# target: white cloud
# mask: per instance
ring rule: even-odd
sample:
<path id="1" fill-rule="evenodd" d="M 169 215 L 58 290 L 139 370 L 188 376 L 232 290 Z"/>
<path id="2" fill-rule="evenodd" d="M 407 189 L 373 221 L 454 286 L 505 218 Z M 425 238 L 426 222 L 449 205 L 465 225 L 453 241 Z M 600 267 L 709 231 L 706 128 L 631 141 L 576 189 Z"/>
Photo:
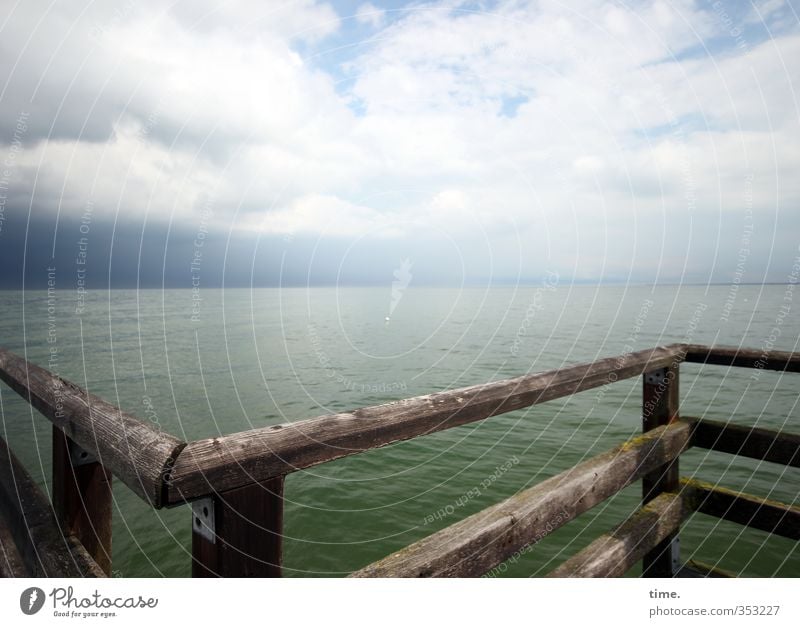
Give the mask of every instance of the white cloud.
<path id="1" fill-rule="evenodd" d="M 488 238 L 503 249 L 506 237 L 541 238 L 566 265 L 579 250 L 586 273 L 600 261 L 622 272 L 636 262 L 632 252 L 642 224 L 654 225 L 668 215 L 736 216 L 743 202 L 742 180 L 751 180 L 754 210 L 768 213 L 800 203 L 800 185 L 793 174 L 799 162 L 797 85 L 800 79 L 800 31 L 796 25 L 772 39 L 738 47 L 717 14 L 688 1 L 644 3 L 633 8 L 585 1 L 577 4 L 500 2 L 492 12 L 451 11 L 421 4 L 386 25 L 383 14 L 368 3 L 357 9 L 358 20 L 382 31 L 370 44 L 361 43 L 337 71 L 326 38 L 340 31 L 333 7 L 309 1 L 272 5 L 254 2 L 178 4 L 165 11 L 157 4 L 135 5 L 124 15 L 59 8 L 41 21 L 29 3 L 11 17 L 0 46 L 20 61 L 17 67 L 5 66 L 0 110 L 6 118 L 31 107 L 30 137 L 52 138 L 23 152 L 19 160 L 23 181 L 37 180 L 36 197 L 59 203 L 63 212 L 78 211 L 90 196 L 100 212 L 147 212 L 151 220 L 193 220 L 203 192 L 217 204 L 216 217 L 233 228 L 279 234 L 302 232 L 337 237 L 404 237 L 428 227 L 463 240 Z M 680 259 L 677 237 L 661 243 Z M 513 113 L 506 112 L 508 99 L 526 96 Z M 781 11 L 777 2 L 760 6 L 765 14 Z M 611 236 L 628 243 L 608 246 Z M 34 34 L 27 44 L 20 32 Z"/>
<path id="2" fill-rule="evenodd" d="M 359 6 L 356 12 L 356 19 L 359 23 L 366 24 L 374 28 L 379 28 L 384 24 L 385 18 L 385 11 L 381 10 L 371 3 L 367 2 Z"/>
<path id="3" fill-rule="evenodd" d="M 296 199 L 288 207 L 244 218 L 247 224 L 251 222 L 255 230 L 268 233 L 276 233 L 284 235 L 311 234 L 336 237 L 362 237 L 370 235 L 384 237 L 398 234 L 395 226 L 384 216 L 370 207 L 347 202 L 336 197 L 318 194 L 311 194 Z"/>

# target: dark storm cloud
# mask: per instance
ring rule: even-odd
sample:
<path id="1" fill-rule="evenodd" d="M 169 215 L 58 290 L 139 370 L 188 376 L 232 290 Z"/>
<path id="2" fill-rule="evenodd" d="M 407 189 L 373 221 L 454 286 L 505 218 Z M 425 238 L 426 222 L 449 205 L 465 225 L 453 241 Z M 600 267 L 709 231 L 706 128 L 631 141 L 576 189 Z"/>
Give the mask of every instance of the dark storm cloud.
<path id="1" fill-rule="evenodd" d="M 0 289 L 44 289 L 54 267 L 57 289 L 76 290 L 81 279 L 87 289 L 126 288 L 189 288 L 194 285 L 202 288 L 264 286 L 338 285 L 342 284 L 391 285 L 394 270 L 409 256 L 409 246 L 401 241 L 367 242 L 357 245 L 347 239 L 326 240 L 323 247 L 318 237 L 300 236 L 290 238 L 226 232 L 218 229 L 202 230 L 173 227 L 170 231 L 165 223 L 151 222 L 145 226 L 134 219 L 119 220 L 115 225 L 88 205 L 81 216 L 62 216 L 57 227 L 53 216 L 34 206 L 29 220 L 27 207 L 16 207 L 9 211 L 0 234 Z M 442 242 L 431 239 L 420 242 L 413 252 L 414 278 L 416 284 L 463 283 L 466 272 L 475 277 L 487 274 L 483 257 L 477 254 L 466 262 L 456 254 L 442 255 Z"/>

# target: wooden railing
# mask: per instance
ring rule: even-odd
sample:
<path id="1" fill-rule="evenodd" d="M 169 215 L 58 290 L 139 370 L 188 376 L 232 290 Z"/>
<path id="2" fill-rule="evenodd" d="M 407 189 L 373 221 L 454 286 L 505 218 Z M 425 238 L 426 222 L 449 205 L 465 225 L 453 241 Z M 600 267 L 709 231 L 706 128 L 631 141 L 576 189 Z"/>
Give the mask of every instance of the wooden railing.
<path id="1" fill-rule="evenodd" d="M 800 436 L 679 415 L 679 367 L 682 361 L 800 373 L 800 353 L 769 352 L 679 344 L 673 344 L 541 373 L 412 398 L 352 411 L 185 443 L 14 354 L 0 348 L 0 378 L 53 423 L 52 505 L 0 438 L 0 571 L 6 575 L 102 576 L 111 572 L 111 476 L 115 476 L 154 508 L 192 504 L 192 576 L 277 576 L 281 574 L 284 477 L 289 473 L 346 456 L 488 418 L 633 377 L 643 376 L 643 435 L 450 526 L 356 572 L 351 576 L 480 576 L 488 573 L 558 528 L 641 478 L 643 489 L 642 508 L 554 571 L 551 576 L 617 576 L 642 559 L 644 576 L 719 575 L 718 571 L 697 564 L 681 565 L 676 538 L 682 521 L 695 511 L 800 540 L 800 508 L 679 478 L 677 461 L 684 450 L 696 446 L 796 467 L 800 464 Z"/>

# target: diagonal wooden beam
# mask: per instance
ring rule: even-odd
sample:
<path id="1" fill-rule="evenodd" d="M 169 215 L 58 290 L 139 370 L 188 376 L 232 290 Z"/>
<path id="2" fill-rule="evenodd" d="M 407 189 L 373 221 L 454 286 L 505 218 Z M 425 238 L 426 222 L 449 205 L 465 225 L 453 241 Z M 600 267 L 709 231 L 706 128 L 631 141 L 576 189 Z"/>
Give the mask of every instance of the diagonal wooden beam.
<path id="1" fill-rule="evenodd" d="M 680 494 L 664 492 L 633 513 L 629 518 L 609 532 L 601 536 L 585 548 L 550 573 L 547 577 L 621 577 L 649 552 L 656 548 L 659 544 L 678 530 L 682 522 L 691 512 L 690 502 Z"/>
<path id="2" fill-rule="evenodd" d="M 442 530 L 351 575 L 357 577 L 403 577 L 480 576 L 514 555 L 532 546 L 543 537 L 680 454 L 690 445 L 690 426 L 679 421 L 653 430 L 603 454 L 597 456 L 518 494 Z"/>

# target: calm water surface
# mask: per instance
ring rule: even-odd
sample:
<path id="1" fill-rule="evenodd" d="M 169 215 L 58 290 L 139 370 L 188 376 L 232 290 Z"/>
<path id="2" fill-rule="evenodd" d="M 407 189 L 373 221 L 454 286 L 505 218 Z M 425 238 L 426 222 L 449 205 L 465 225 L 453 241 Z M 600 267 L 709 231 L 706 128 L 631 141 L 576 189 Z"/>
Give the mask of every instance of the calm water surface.
<path id="1" fill-rule="evenodd" d="M 772 334 L 775 349 L 798 350 L 800 316 L 780 312 L 792 293 L 784 286 L 645 287 L 575 286 L 552 283 L 520 287 L 452 289 L 409 287 L 393 300 L 390 287 L 204 290 L 194 303 L 190 290 L 90 291 L 81 313 L 75 292 L 0 292 L 0 344 L 42 365 L 50 368 L 106 399 L 186 440 L 310 417 L 411 396 L 534 372 L 676 341 L 729 344 L 763 349 Z M 288 576 L 338 576 L 362 566 L 611 447 L 640 431 L 641 381 L 636 379 L 295 473 L 286 479 L 285 572 Z M 800 432 L 797 375 L 684 364 L 681 368 L 682 413 Z M 187 576 L 190 570 L 190 515 L 187 507 L 153 512 L 117 480 L 114 491 L 114 568 L 120 576 Z M 755 576 L 800 576 L 800 560 L 795 543 L 696 514 L 681 531 L 682 555 Z M 542 576 L 624 517 L 638 505 L 638 484 L 565 526 L 506 568 L 505 576 Z M 790 503 L 798 501 L 799 471 L 696 449 L 681 457 L 681 473 Z M 46 485 L 50 471 L 50 424 L 1 384 L 3 434 L 32 473 Z"/>

